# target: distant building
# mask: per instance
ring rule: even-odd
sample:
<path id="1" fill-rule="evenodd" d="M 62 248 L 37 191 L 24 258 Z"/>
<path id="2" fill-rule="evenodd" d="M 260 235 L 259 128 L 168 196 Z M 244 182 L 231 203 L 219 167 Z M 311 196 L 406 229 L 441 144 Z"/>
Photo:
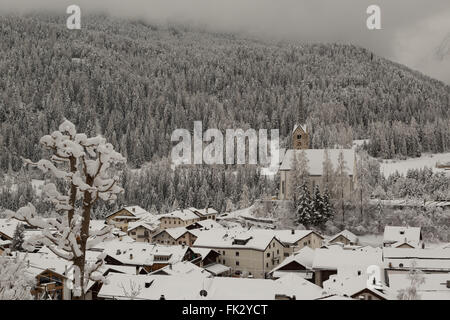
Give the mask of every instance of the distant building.
<path id="1" fill-rule="evenodd" d="M 212 208 L 198 209 L 191 207 L 192 208 L 177 210 L 169 213 L 163 214 L 159 216 L 160 224 L 160 228 L 163 229 L 182 227 L 187 226 L 199 221 L 208 220 L 215 220 L 218 213 L 215 209 Z"/>
<path id="2" fill-rule="evenodd" d="M 450 274 L 450 250 L 438 248 L 432 249 L 399 248 L 385 247 L 383 250 L 383 258 L 385 266 L 385 273 L 388 278 L 391 274 L 409 273 L 414 264 L 416 269 L 420 270 L 426 273 L 443 273 Z"/>
<path id="3" fill-rule="evenodd" d="M 322 190 L 323 165 L 325 153 L 325 149 L 317 149 L 295 150 L 290 149 L 286 152 L 279 170 L 280 174 L 279 200 L 292 200 L 292 187 L 294 156 L 298 156 L 299 152 L 304 152 L 308 161 L 309 171 L 309 186 L 311 191 L 317 184 Z M 336 169 L 338 165 L 339 154 L 342 152 L 346 165 L 346 170 L 349 178 L 343 193 L 347 196 L 351 194 L 354 190 L 356 173 L 356 155 L 354 149 L 328 149 L 328 156 L 334 169 Z"/>
<path id="4" fill-rule="evenodd" d="M 196 229 L 189 230 L 185 227 L 179 227 L 175 228 L 169 228 L 163 229 L 156 233 L 153 237 L 153 242 L 160 244 L 175 245 L 183 245 L 192 246 L 197 238 Z"/>
<path id="5" fill-rule="evenodd" d="M 148 223 L 144 221 L 138 221 L 129 224 L 129 227 L 127 232 L 129 236 L 133 239 L 138 242 L 151 242 L 152 240 L 153 235 L 157 232 L 159 226 L 155 226 Z"/>
<path id="6" fill-rule="evenodd" d="M 284 255 L 286 257 L 290 256 L 294 251 L 297 251 L 305 247 L 309 247 L 313 249 L 322 247 L 323 236 L 316 232 L 312 230 L 273 230 L 275 235 L 283 244 L 285 246 Z"/>
<path id="7" fill-rule="evenodd" d="M 143 219 L 147 216 L 152 215 L 144 209 L 138 206 L 129 206 L 121 209 L 109 215 L 105 219 L 107 224 L 112 225 L 117 228 L 127 233 L 129 223 L 137 221 Z"/>
<path id="8" fill-rule="evenodd" d="M 235 276 L 246 275 L 256 278 L 265 278 L 268 272 L 280 263 L 284 258 L 284 253 L 285 247 L 275 235 L 273 230 L 244 230 L 239 228 L 233 229 L 224 229 L 214 229 L 200 232 L 197 239 L 194 243 L 193 248 L 206 248 L 213 249 L 221 254 L 218 262 L 231 268 L 232 272 Z"/>
<path id="9" fill-rule="evenodd" d="M 422 235 L 420 227 L 414 227 L 392 226 L 386 226 L 384 230 L 383 242 L 383 246 L 386 247 L 392 246 L 397 247 L 407 247 L 416 248 L 422 246 Z"/>
<path id="10" fill-rule="evenodd" d="M 305 124 L 300 124 L 302 125 L 295 125 L 293 130 L 292 133 L 292 148 L 295 149 L 309 149 L 309 135 L 307 131 L 307 128 Z"/>
<path id="11" fill-rule="evenodd" d="M 359 242 L 358 237 L 351 232 L 347 230 L 344 230 L 331 237 L 328 241 L 329 244 L 334 243 L 340 243 L 344 245 L 357 245 Z"/>

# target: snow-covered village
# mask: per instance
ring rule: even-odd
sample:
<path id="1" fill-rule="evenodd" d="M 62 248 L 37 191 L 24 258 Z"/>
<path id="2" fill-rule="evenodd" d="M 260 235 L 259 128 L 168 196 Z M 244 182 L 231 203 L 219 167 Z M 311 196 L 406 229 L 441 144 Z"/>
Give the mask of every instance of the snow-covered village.
<path id="1" fill-rule="evenodd" d="M 364 6 L 340 19 L 363 20 L 362 30 L 352 34 L 347 24 L 336 22 L 336 31 L 352 35 L 350 40 L 319 30 L 306 34 L 287 32 L 313 22 L 280 21 L 270 1 L 260 1 L 266 15 L 281 23 L 275 35 L 264 28 L 265 24 L 242 4 L 224 5 L 222 14 L 234 17 L 233 28 L 202 0 L 187 0 L 204 4 L 204 13 L 193 13 L 180 1 L 174 0 L 186 21 L 159 2 L 158 17 L 136 9 L 132 0 L 126 14 L 121 4 L 103 11 L 86 1 L 71 6 L 51 1 L 45 12 L 35 11 L 31 0 L 25 7 L 7 1 L 0 17 L 0 300 L 248 300 L 450 300 L 450 41 L 450 3 L 436 0 L 438 9 L 424 9 L 421 23 L 407 22 L 418 28 L 411 39 L 401 23 L 378 28 L 378 10 L 400 10 L 401 5 Z M 420 35 L 431 49 L 409 50 L 407 56 L 394 51 L 417 42 Z M 303 12 L 307 1 L 279 1 L 290 10 Z M 398 39 L 387 34 L 373 35 L 391 28 L 409 40 L 397 48 Z M 248 305 L 248 310 L 258 315 L 268 305 Z M 440 33 L 426 29 L 438 20 Z M 185 314 L 201 312 L 190 305 Z M 392 49 L 381 49 L 380 40 Z"/>

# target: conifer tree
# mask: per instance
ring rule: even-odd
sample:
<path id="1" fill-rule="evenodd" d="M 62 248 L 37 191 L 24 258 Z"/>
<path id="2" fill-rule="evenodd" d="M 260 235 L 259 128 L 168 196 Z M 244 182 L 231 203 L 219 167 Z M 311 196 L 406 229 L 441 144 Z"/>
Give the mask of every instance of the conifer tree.
<path id="1" fill-rule="evenodd" d="M 12 252 L 13 251 L 21 251 L 23 250 L 22 246 L 24 242 L 24 234 L 25 228 L 23 224 L 22 223 L 18 223 L 16 227 L 13 235 L 13 239 L 11 245 Z"/>
<path id="2" fill-rule="evenodd" d="M 309 190 L 306 184 L 304 184 L 298 189 L 300 189 L 300 193 L 298 195 L 298 203 L 296 209 L 297 217 L 297 221 L 298 223 L 303 225 L 307 228 L 312 222 L 313 224 L 312 215 L 313 205 Z"/>

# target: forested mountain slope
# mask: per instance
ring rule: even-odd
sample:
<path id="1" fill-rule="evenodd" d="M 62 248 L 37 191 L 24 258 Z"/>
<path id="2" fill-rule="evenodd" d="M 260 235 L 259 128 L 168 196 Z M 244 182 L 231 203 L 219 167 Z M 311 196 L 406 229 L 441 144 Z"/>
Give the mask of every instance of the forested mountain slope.
<path id="1" fill-rule="evenodd" d="M 350 143 L 355 138 L 369 138 L 373 142 L 367 147 L 373 156 L 392 157 L 399 154 L 413 156 L 422 151 L 442 152 L 450 150 L 450 135 L 449 86 L 374 55 L 369 51 L 352 45 L 281 43 L 248 39 L 234 35 L 216 34 L 179 27 L 163 27 L 97 16 L 83 17 L 82 30 L 66 30 L 65 17 L 40 16 L 10 17 L 0 17 L 0 168 L 17 170 L 22 164 L 20 156 L 36 159 L 40 156 L 39 137 L 56 129 L 63 116 L 74 122 L 80 132 L 104 134 L 127 159 L 132 166 L 138 166 L 147 161 L 168 156 L 171 148 L 170 135 L 175 128 L 192 128 L 194 120 L 203 120 L 203 128 L 279 128 L 281 137 L 287 137 L 295 122 L 307 119 L 312 128 L 312 148 Z"/>

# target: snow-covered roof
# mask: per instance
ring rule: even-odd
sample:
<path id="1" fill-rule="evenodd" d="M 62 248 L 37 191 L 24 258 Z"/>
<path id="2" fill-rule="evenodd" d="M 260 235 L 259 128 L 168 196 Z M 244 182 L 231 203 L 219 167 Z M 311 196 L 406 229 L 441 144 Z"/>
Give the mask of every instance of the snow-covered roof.
<path id="1" fill-rule="evenodd" d="M 135 299 L 140 300 L 144 299 L 153 300 L 158 300 L 163 296 L 168 300 L 274 300 L 277 295 L 295 296 L 297 300 L 316 299 L 322 296 L 323 290 L 312 283 L 294 275 L 281 278 L 275 281 L 267 279 L 257 279 L 222 277 L 216 277 L 206 278 L 202 276 L 194 275 L 175 275 L 171 276 L 161 275 L 139 275 L 112 274 L 108 275 L 108 282 L 103 285 L 99 292 L 98 296 L 102 298 L 119 299 L 131 299 L 124 292 L 123 288 L 129 291 L 130 284 L 133 283 L 137 287 L 141 288 Z M 206 296 L 201 296 L 200 293 L 203 289 L 206 293 Z"/>
<path id="2" fill-rule="evenodd" d="M 383 256 L 385 259 L 388 258 L 398 259 L 403 258 L 414 259 L 412 258 L 421 259 L 441 259 L 450 260 L 450 250 L 446 249 L 438 248 L 427 249 L 405 248 L 401 248 L 383 247 Z"/>
<path id="3" fill-rule="evenodd" d="M 213 251 L 214 252 L 219 255 L 220 253 L 215 250 L 207 248 L 200 248 L 192 247 L 191 249 L 195 254 L 200 255 L 202 260 L 203 260 L 207 257 L 209 253 Z"/>
<path id="4" fill-rule="evenodd" d="M 139 206 L 136 205 L 132 206 L 127 206 L 123 208 L 125 209 L 136 216 L 142 217 L 142 216 L 146 215 L 150 215 L 150 213 L 144 209 Z"/>
<path id="5" fill-rule="evenodd" d="M 314 232 L 315 233 L 319 236 L 323 238 L 321 235 L 316 232 L 312 230 L 275 230 L 273 231 L 275 235 L 282 243 L 287 244 L 293 244 Z"/>
<path id="6" fill-rule="evenodd" d="M 115 242 L 113 247 L 107 247 L 103 252 L 112 258 L 119 261 L 124 264 L 129 265 L 138 265 L 142 266 L 147 265 L 152 265 L 156 262 L 161 262 L 157 257 L 166 257 L 163 261 L 165 263 L 172 264 L 179 261 L 181 262 L 189 248 L 185 246 L 170 246 L 140 242 L 127 243 Z"/>
<path id="7" fill-rule="evenodd" d="M 308 246 L 304 247 L 294 254 L 285 258 L 280 264 L 270 271 L 270 273 L 276 272 L 292 262 L 295 262 L 301 265 L 307 269 L 311 269 L 312 268 L 315 252 L 316 251 L 312 249 Z"/>
<path id="8" fill-rule="evenodd" d="M 377 289 L 367 285 L 367 276 L 363 274 L 359 276 L 348 277 L 344 277 L 337 275 L 331 275 L 329 279 L 323 282 L 323 288 L 329 293 L 347 296 L 351 297 L 355 295 L 364 290 L 367 290 L 387 300 L 395 300 L 396 296 L 394 291 L 389 289 L 386 285 L 380 284 Z"/>
<path id="9" fill-rule="evenodd" d="M 200 217 L 192 211 L 188 209 L 184 209 L 180 210 L 176 210 L 172 212 L 164 214 L 158 215 L 159 219 L 164 218 L 178 218 L 184 221 L 189 220 L 197 219 Z"/>
<path id="10" fill-rule="evenodd" d="M 0 219 L 0 233 L 2 233 L 8 237 L 13 239 L 13 235 L 17 225 L 22 222 L 17 221 L 19 220 L 13 219 Z"/>
<path id="11" fill-rule="evenodd" d="M 440 274 L 442 273 L 422 273 L 421 275 L 425 281 L 424 283 L 417 287 L 417 292 L 422 300 L 450 300 L 450 288 L 447 287 L 447 281 L 450 281 L 450 274 L 446 273 Z M 396 273 L 394 274 L 389 274 L 389 287 L 396 292 L 402 289 L 405 289 L 411 286 L 411 280 L 408 278 L 409 274 L 407 273 Z"/>
<path id="12" fill-rule="evenodd" d="M 218 263 L 214 263 L 204 267 L 205 270 L 209 272 L 213 275 L 216 276 L 227 272 L 231 270 L 231 268 L 222 264 Z"/>
<path id="13" fill-rule="evenodd" d="M 175 240 L 176 240 L 182 236 L 187 232 L 196 235 L 194 234 L 195 232 L 196 231 L 186 229 L 186 227 L 175 227 L 177 228 L 172 228 L 164 229 L 160 231 L 156 234 L 153 236 L 156 236 L 164 232 L 166 233 Z"/>
<path id="14" fill-rule="evenodd" d="M 89 227 L 90 230 L 93 231 L 99 231 L 108 226 L 105 222 L 104 220 L 90 220 Z"/>
<path id="15" fill-rule="evenodd" d="M 438 248 L 428 249 L 398 248 L 386 247 L 383 250 L 383 256 L 385 267 L 389 268 L 404 269 L 410 269 L 415 262 L 417 269 L 432 270 L 450 270 L 450 250 Z"/>
<path id="16" fill-rule="evenodd" d="M 420 246 L 417 242 L 409 241 L 399 241 L 391 245 L 391 247 L 396 248 L 398 248 L 404 245 L 410 246 L 412 248 L 420 248 Z"/>
<path id="17" fill-rule="evenodd" d="M 132 206 L 126 206 L 106 216 L 106 218 L 113 215 L 122 210 L 125 210 L 132 214 L 134 216 L 139 218 L 143 218 L 146 216 L 151 216 L 152 214 L 147 211 L 139 206 L 138 205 L 134 205 Z"/>
<path id="18" fill-rule="evenodd" d="M 137 267 L 133 266 L 115 265 L 105 264 L 100 267 L 100 269 L 103 275 L 105 273 L 108 271 L 111 273 L 122 273 L 126 274 L 135 275 L 136 273 L 136 268 Z"/>
<path id="19" fill-rule="evenodd" d="M 142 227 L 147 229 L 150 231 L 155 231 L 158 227 L 158 225 L 154 225 L 146 222 L 144 220 L 140 220 L 138 221 L 129 223 L 128 226 L 128 230 L 126 231 L 130 232 L 130 231 L 139 227 Z"/>
<path id="20" fill-rule="evenodd" d="M 34 277 L 38 275 L 47 270 L 50 270 L 62 276 L 67 276 L 68 271 L 72 268 L 72 263 L 68 261 L 58 257 L 53 254 L 48 254 L 44 252 L 34 253 L 28 253 L 20 252 L 16 254 L 19 258 L 24 260 L 26 264 L 26 272 Z"/>
<path id="21" fill-rule="evenodd" d="M 205 229 L 222 228 L 224 227 L 214 220 L 210 219 L 206 219 L 204 220 L 196 221 L 195 223 L 201 226 L 201 228 Z"/>
<path id="22" fill-rule="evenodd" d="M 352 269 L 360 269 L 365 271 L 368 266 L 373 265 L 382 266 L 382 250 L 374 248 L 374 250 L 367 251 L 357 250 L 345 250 L 336 246 L 336 248 L 324 249 L 320 248 L 315 250 L 313 265 L 313 269 L 320 269 L 344 271 Z"/>
<path id="23" fill-rule="evenodd" d="M 421 227 L 414 227 L 392 226 L 385 226 L 384 230 L 383 243 L 409 242 L 414 242 L 417 244 L 422 240 L 421 231 Z"/>
<path id="24" fill-rule="evenodd" d="M 309 174 L 315 176 L 321 176 L 323 173 L 323 163 L 324 159 L 325 149 L 312 149 L 298 150 L 288 149 L 279 170 L 291 170 L 294 157 L 294 154 L 299 154 L 302 152 L 304 152 L 308 160 Z M 349 175 L 354 175 L 355 157 L 355 151 L 352 149 L 328 149 L 329 158 L 334 168 L 337 168 L 338 164 L 338 160 L 340 152 L 342 151 L 346 165 L 346 170 Z"/>
<path id="25" fill-rule="evenodd" d="M 353 243 L 357 243 L 358 242 L 358 238 L 356 235 L 346 229 L 342 231 L 329 238 L 328 242 L 331 242 L 340 236 L 342 236 L 349 240 L 349 241 Z"/>
<path id="26" fill-rule="evenodd" d="M 180 261 L 170 265 L 166 266 L 151 273 L 151 275 L 156 274 L 171 275 L 169 276 L 178 275 L 184 275 L 204 277 L 209 277 L 212 275 L 204 269 L 188 261 Z"/>
<path id="27" fill-rule="evenodd" d="M 162 275 L 133 275 L 112 273 L 107 276 L 108 282 L 104 283 L 98 294 L 98 297 L 113 299 L 131 299 L 131 297 L 126 295 L 124 291 L 129 291 L 132 284 L 140 288 L 139 293 L 133 298 L 137 300 L 159 300 L 163 294 L 165 299 L 174 300 L 193 299 L 198 296 L 205 278 L 204 276 L 196 276 L 176 275 L 172 276 Z"/>
<path id="28" fill-rule="evenodd" d="M 200 215 L 205 216 L 214 214 L 218 214 L 218 210 L 217 212 L 214 208 L 209 207 L 211 208 L 198 209 L 193 207 L 190 207 L 189 210 L 199 213 Z"/>
<path id="29" fill-rule="evenodd" d="M 304 132 L 307 132 L 307 128 L 306 124 L 295 124 L 293 128 L 292 133 L 294 133 L 297 129 L 298 128 L 300 127 Z"/>
<path id="30" fill-rule="evenodd" d="M 216 229 L 203 231 L 197 235 L 199 236 L 194 243 L 194 247 L 221 248 L 253 249 L 257 250 L 264 251 L 275 236 L 273 230 L 255 229 L 246 230 L 241 228 L 224 229 Z M 245 243 L 235 243 L 234 239 L 245 241 Z"/>

